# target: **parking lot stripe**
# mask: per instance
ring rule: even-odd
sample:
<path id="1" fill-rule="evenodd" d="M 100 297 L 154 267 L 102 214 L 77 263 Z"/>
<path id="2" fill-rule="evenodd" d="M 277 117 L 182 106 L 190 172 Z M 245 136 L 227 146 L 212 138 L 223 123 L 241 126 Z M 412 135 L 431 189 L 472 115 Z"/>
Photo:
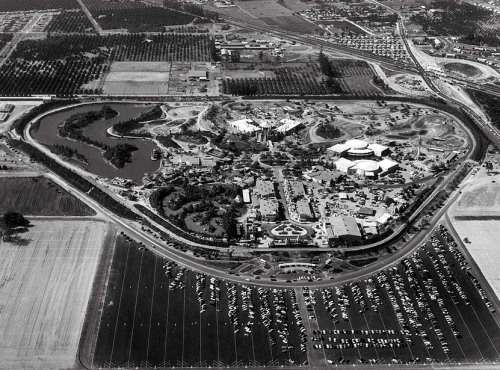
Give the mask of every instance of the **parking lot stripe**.
<path id="1" fill-rule="evenodd" d="M 148 363 L 149 355 L 150 338 L 151 330 L 151 322 L 153 314 L 154 300 L 155 291 L 156 275 L 156 271 L 158 258 L 155 258 L 154 270 L 153 283 L 152 291 L 151 304 L 150 317 L 148 331 L 148 340 L 146 350 L 146 363 Z"/>
<path id="2" fill-rule="evenodd" d="M 186 292 L 187 288 L 186 288 L 182 290 L 184 294 L 183 297 L 183 306 L 182 327 L 182 347 L 181 358 L 181 362 L 184 363 L 185 347 L 185 333 L 186 305 Z M 187 274 L 187 280 L 186 287 L 190 286 L 189 285 L 189 282 L 190 274 Z"/>
<path id="3" fill-rule="evenodd" d="M 363 312 L 363 317 L 365 322 L 368 329 L 369 331 L 370 329 L 370 327 L 367 320 L 365 312 Z M 376 347 L 372 347 L 376 350 L 375 351 L 377 357 L 378 363 L 380 360 L 380 358 Z M 394 350 L 392 347 L 393 351 L 394 353 Z"/>
<path id="4" fill-rule="evenodd" d="M 128 263 L 128 260 L 131 247 L 130 246 L 130 242 L 128 242 L 127 254 L 126 258 L 125 265 L 122 282 L 122 285 L 120 293 L 120 297 L 118 305 L 117 316 L 116 314 L 115 328 L 113 334 L 113 338 L 112 345 L 110 353 L 110 357 L 109 361 L 111 364 L 113 355 L 116 336 L 116 330 L 117 332 L 119 314 L 121 309 L 121 305 L 123 293 L 124 285 Z"/>
<path id="5" fill-rule="evenodd" d="M 216 298 L 215 303 L 216 320 L 217 336 L 217 343 L 218 341 L 217 350 L 217 362 L 220 363 L 220 350 L 219 331 L 219 302 Z"/>
<path id="6" fill-rule="evenodd" d="M 142 265 L 144 253 L 144 251 L 141 255 L 140 267 L 138 276 L 137 287 L 136 299 L 135 300 L 133 317 L 132 324 L 132 328 L 130 337 L 130 341 L 128 355 L 128 363 L 130 363 L 130 357 L 132 346 L 134 329 L 135 325 L 135 318 L 136 314 L 137 304 L 140 288 L 140 284 L 142 272 Z"/>
<path id="7" fill-rule="evenodd" d="M 167 303 L 166 316 L 165 333 L 165 337 L 164 356 L 164 363 L 166 363 L 167 359 L 167 353 L 168 333 L 169 314 L 170 296 L 170 291 L 169 287 L 170 279 L 167 275 L 167 283 L 166 281 L 167 287 Z"/>

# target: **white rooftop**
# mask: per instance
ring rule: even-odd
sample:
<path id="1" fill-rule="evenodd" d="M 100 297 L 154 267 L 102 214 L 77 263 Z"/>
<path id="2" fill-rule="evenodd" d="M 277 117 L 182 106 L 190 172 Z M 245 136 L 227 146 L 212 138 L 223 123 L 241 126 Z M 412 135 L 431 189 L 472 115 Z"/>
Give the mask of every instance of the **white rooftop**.
<path id="1" fill-rule="evenodd" d="M 351 149 L 364 149 L 368 147 L 368 143 L 366 141 L 357 139 L 353 139 L 345 142 L 345 145 L 349 147 Z"/>

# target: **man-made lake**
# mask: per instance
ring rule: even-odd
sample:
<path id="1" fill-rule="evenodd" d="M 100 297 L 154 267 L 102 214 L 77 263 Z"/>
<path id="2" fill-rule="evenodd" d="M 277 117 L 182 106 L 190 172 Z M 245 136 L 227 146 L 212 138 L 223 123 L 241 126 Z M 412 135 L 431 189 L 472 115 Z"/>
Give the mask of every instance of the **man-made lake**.
<path id="1" fill-rule="evenodd" d="M 157 146 L 152 141 L 137 139 L 123 139 L 106 136 L 106 130 L 118 122 L 135 118 L 142 113 L 151 110 L 153 106 L 120 103 L 116 104 L 107 104 L 120 113 L 117 117 L 107 120 L 100 120 L 86 127 L 83 132 L 85 136 L 112 146 L 122 143 L 134 144 L 139 150 L 133 152 L 133 162 L 125 165 L 123 169 L 116 168 L 103 159 L 103 152 L 99 149 L 58 135 L 58 125 L 73 114 L 99 110 L 106 104 L 90 104 L 47 116 L 40 120 L 39 128 L 32 132 L 32 137 L 40 143 L 48 146 L 55 145 L 64 145 L 75 149 L 87 159 L 89 165 L 82 165 L 86 170 L 100 176 L 109 178 L 120 177 L 129 179 L 139 184 L 145 173 L 157 171 L 161 161 L 152 161 L 150 158 L 152 150 Z"/>

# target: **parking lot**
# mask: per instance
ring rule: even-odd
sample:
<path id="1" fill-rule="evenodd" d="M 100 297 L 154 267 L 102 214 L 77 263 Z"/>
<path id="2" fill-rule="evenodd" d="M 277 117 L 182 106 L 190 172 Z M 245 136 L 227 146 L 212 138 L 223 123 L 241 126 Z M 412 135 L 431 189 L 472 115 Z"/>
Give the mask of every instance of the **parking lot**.
<path id="1" fill-rule="evenodd" d="M 108 282 L 103 311 L 99 326 L 96 349 L 91 361 L 95 367 L 171 367 L 187 367 L 265 366 L 296 365 L 304 363 L 307 358 L 303 344 L 307 338 L 297 306 L 295 290 L 275 290 L 238 285 L 193 272 L 155 255 L 133 241 L 120 237 L 112 264 L 112 273 Z"/>
<path id="2" fill-rule="evenodd" d="M 342 287 L 315 291 L 313 296 L 316 303 L 309 307 L 310 314 L 317 323 L 317 330 L 311 334 L 311 339 L 317 343 L 315 351 L 323 351 L 326 359 L 334 363 L 347 362 L 351 363 L 440 362 L 486 362 L 500 360 L 500 330 L 490 310 L 491 303 L 450 235 L 444 228 L 409 258 L 404 260 L 396 266 L 381 272 L 369 279 Z"/>

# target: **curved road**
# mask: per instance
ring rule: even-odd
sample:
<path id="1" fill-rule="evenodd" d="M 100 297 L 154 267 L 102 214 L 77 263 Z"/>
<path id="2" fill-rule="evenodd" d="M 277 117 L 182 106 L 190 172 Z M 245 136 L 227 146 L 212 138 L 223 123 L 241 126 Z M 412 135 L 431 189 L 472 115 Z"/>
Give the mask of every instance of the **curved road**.
<path id="1" fill-rule="evenodd" d="M 254 280 L 248 281 L 248 277 L 242 276 L 230 275 L 216 268 L 206 265 L 203 261 L 170 247 L 165 246 L 165 243 L 140 230 L 141 225 L 139 223 L 123 219 L 109 211 L 86 194 L 72 187 L 63 179 L 52 173 L 46 173 L 46 176 L 72 194 L 97 210 L 107 219 L 120 226 L 126 234 L 138 241 L 143 243 L 159 255 L 177 262 L 193 270 L 211 275 L 222 279 L 239 283 L 265 287 L 286 288 L 308 286 L 317 288 L 334 286 L 369 277 L 381 269 L 392 266 L 410 255 L 429 236 L 429 230 L 422 231 L 417 234 L 401 249 L 362 269 L 346 273 L 331 280 L 325 280 L 309 282 L 301 281 L 287 283 L 283 280 L 272 281 L 268 279 Z M 27 142 L 54 158 L 61 164 L 68 167 L 68 164 L 33 139 L 29 133 L 30 125 L 42 116 L 53 112 L 47 112 L 32 120 L 25 130 L 24 134 Z M 452 197 L 447 203 L 431 220 L 431 229 L 435 228 L 444 213 L 457 197 Z M 448 183 L 446 179 L 425 202 L 421 205 L 415 214 L 416 216 L 433 197 L 440 190 Z M 87 179 L 92 179 L 92 176 L 79 168 L 75 169 Z M 180 241 L 193 245 L 202 246 L 195 243 L 191 243 L 169 232 L 173 236 Z M 148 219 L 153 224 L 163 230 L 168 232 L 154 222 Z M 126 203 L 115 195 L 115 199 L 119 200 L 122 204 Z M 69 109 L 65 107 L 56 109 Z M 141 217 L 148 218 L 141 214 Z"/>

